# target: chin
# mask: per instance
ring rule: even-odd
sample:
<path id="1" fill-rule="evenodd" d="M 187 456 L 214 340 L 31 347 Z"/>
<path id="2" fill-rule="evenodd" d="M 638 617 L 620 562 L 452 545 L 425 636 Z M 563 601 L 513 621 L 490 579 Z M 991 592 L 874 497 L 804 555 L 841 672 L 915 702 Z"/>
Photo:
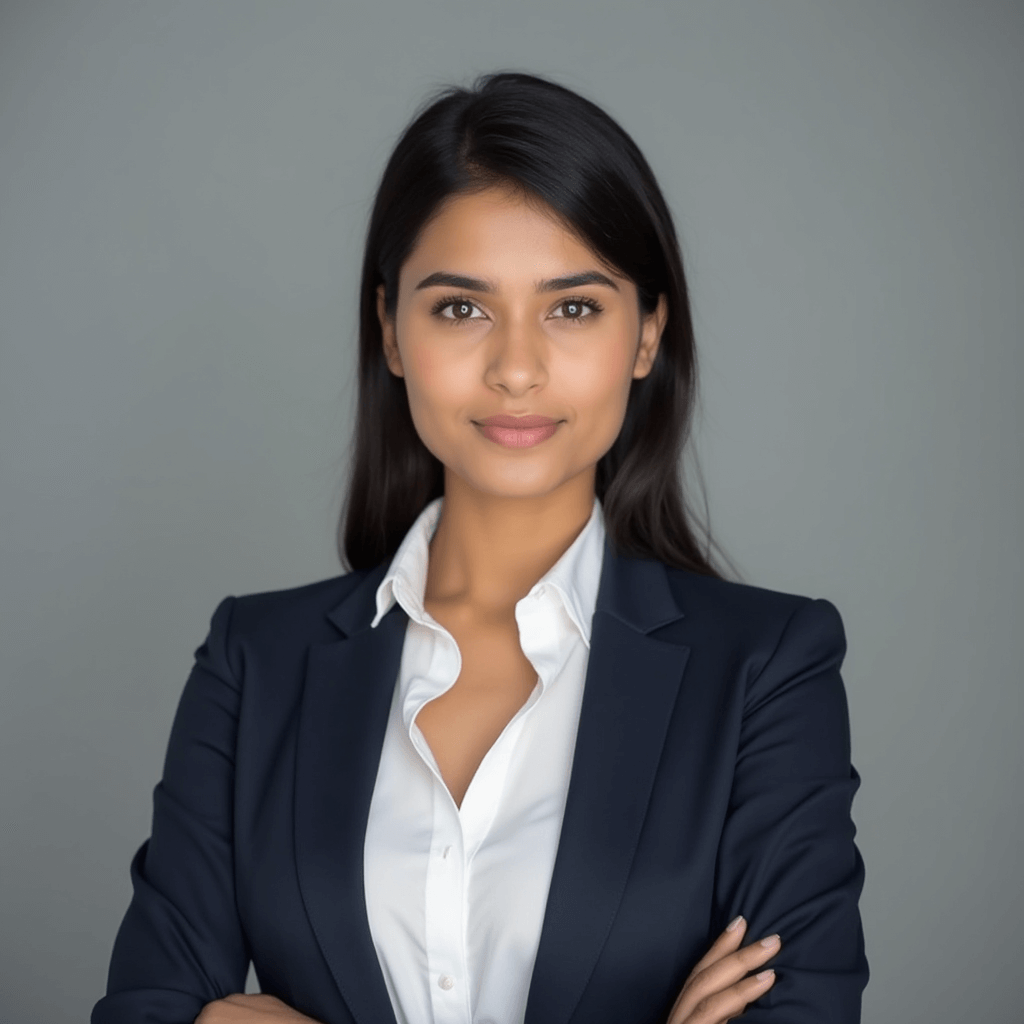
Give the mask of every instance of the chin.
<path id="1" fill-rule="evenodd" d="M 457 474 L 465 485 L 473 490 L 497 497 L 519 498 L 540 497 L 550 493 L 568 481 L 571 477 L 559 475 L 554 477 L 548 473 L 531 472 L 518 475 L 512 473 L 473 475 Z"/>

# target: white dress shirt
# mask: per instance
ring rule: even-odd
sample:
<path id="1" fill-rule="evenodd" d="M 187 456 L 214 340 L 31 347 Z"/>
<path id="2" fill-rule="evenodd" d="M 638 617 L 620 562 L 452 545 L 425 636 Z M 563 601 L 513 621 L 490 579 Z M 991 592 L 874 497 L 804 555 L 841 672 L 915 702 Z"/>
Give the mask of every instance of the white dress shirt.
<path id="1" fill-rule="evenodd" d="M 423 604 L 430 542 L 440 517 L 443 497 L 430 502 L 409 530 L 376 593 L 375 627 L 396 600 L 410 617 L 371 803 L 364 847 L 364 881 L 370 930 L 398 1024 L 522 1024 L 560 832 L 574 751 L 604 547 L 605 529 L 600 501 L 595 497 L 592 515 L 569 549 L 514 607 L 522 651 L 539 674 L 534 690 L 481 761 L 459 808 L 455 804 L 415 718 L 424 704 L 451 688 L 461 671 L 461 656 L 454 637 L 425 611 Z"/>

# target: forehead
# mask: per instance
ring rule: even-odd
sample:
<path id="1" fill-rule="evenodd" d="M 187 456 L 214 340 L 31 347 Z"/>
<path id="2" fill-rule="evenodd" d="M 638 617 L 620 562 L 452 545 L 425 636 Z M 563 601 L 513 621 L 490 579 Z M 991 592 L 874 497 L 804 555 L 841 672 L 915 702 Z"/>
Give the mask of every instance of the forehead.
<path id="1" fill-rule="evenodd" d="M 568 269 L 579 270 L 600 267 L 616 279 L 625 280 L 611 268 L 561 220 L 556 212 L 537 199 L 526 197 L 509 189 L 490 188 L 484 191 L 455 196 L 446 201 L 426 224 L 402 269 L 402 276 L 440 270 L 469 273 L 498 280 L 554 276 Z"/>

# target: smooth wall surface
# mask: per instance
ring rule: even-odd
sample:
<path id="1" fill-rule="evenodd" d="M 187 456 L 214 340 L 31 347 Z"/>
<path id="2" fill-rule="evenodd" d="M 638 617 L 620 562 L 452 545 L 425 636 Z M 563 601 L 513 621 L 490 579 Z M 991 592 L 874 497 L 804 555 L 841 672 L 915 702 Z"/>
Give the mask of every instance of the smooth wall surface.
<path id="1" fill-rule="evenodd" d="M 647 152 L 677 218 L 691 285 L 703 370 L 704 408 L 696 437 L 716 534 L 750 583 L 834 600 L 845 620 L 854 763 L 864 778 L 853 808 L 868 878 L 861 903 L 872 976 L 863 1007 L 867 1024 L 1018 1020 L 1022 753 L 1022 431 L 1024 236 L 1024 10 L 1019 3 L 572 2 L 209 2 L 2 0 L 0 15 L 0 1020 L 80 1023 L 104 988 L 110 946 L 129 897 L 128 860 L 148 833 L 151 802 L 176 701 L 221 596 L 295 585 L 339 572 L 333 541 L 353 412 L 355 301 L 362 237 L 375 183 L 397 134 L 428 91 L 490 70 L 516 68 L 552 76 L 607 106 Z"/>

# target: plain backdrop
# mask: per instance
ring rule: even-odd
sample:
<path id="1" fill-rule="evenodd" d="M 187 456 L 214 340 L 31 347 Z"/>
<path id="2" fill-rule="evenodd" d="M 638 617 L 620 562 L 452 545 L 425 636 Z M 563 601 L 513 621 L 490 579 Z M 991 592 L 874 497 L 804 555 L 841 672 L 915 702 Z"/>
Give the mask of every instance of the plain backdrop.
<path id="1" fill-rule="evenodd" d="M 1024 236 L 1024 6 L 1010 2 L 558 2 L 551 0 L 349 3 L 252 0 L 2 0 L 0 14 L 0 1020 L 81 1023 L 104 988 L 111 943 L 130 896 L 128 861 L 149 832 L 151 803 L 176 702 L 215 605 L 224 595 L 293 586 L 340 572 L 333 539 L 351 437 L 357 282 L 366 217 L 384 160 L 413 111 L 436 88 L 500 68 L 544 73 L 598 101 L 630 131 L 653 164 L 678 223 L 691 287 L 703 378 L 703 404 L 696 437 L 714 531 L 749 583 L 832 600 L 844 615 L 854 763 L 864 779 L 853 806 L 867 877 L 861 904 L 871 976 L 864 1003 L 865 1024 L 1019 1020 L 1022 832 L 1022 432 Z"/>

